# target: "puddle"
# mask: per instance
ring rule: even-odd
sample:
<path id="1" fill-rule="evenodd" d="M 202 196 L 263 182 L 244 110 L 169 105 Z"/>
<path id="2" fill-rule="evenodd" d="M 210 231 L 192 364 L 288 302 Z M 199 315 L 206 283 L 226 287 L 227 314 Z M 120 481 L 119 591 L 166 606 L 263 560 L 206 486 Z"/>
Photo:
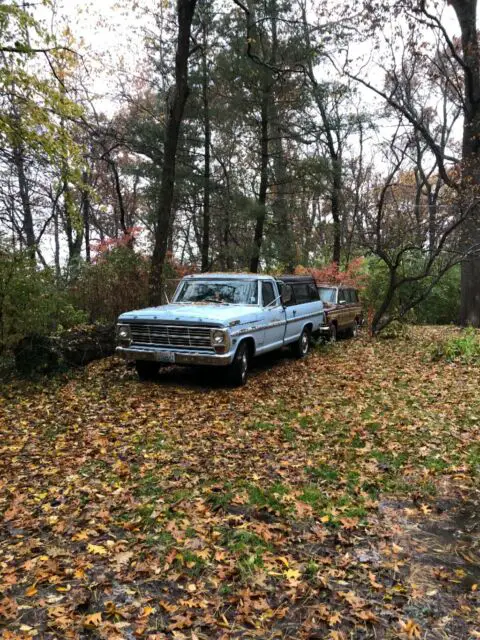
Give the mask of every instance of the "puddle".
<path id="1" fill-rule="evenodd" d="M 416 562 L 434 567 L 443 567 L 456 573 L 460 584 L 470 591 L 475 584 L 480 584 L 480 515 L 478 502 L 472 502 L 454 510 L 445 512 L 445 516 L 435 520 L 420 523 L 417 530 L 412 536 L 426 549 L 414 558 Z"/>
<path id="2" fill-rule="evenodd" d="M 379 506 L 384 524 L 391 527 L 394 542 L 401 550 L 396 557 L 401 563 L 402 581 L 408 586 L 409 598 L 404 611 L 419 622 L 424 632 L 423 638 L 430 640 L 442 638 L 465 640 L 472 638 L 472 624 L 478 625 L 477 613 L 480 602 L 480 492 L 465 499 L 444 497 L 426 508 L 413 502 L 385 501 Z"/>

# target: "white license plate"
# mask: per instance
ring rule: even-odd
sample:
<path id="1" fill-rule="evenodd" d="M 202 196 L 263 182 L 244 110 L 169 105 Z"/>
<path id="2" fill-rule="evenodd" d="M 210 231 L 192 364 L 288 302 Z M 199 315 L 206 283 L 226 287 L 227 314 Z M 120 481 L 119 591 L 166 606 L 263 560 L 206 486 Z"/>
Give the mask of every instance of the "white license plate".
<path id="1" fill-rule="evenodd" d="M 166 351 L 164 352 L 157 352 L 156 355 L 156 360 L 163 363 L 175 363 L 175 353 Z"/>

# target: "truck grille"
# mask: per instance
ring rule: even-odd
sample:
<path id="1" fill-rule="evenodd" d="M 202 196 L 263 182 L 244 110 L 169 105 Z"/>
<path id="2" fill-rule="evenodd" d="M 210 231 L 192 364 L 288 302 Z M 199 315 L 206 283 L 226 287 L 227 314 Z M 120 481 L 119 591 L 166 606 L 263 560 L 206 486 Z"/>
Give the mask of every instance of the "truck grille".
<path id="1" fill-rule="evenodd" d="M 175 347 L 199 350 L 207 350 L 214 351 L 211 345 L 210 328 L 205 327 L 187 326 L 182 326 L 155 324 L 147 324 L 135 323 L 131 325 L 132 344 L 150 345 L 167 348 Z"/>

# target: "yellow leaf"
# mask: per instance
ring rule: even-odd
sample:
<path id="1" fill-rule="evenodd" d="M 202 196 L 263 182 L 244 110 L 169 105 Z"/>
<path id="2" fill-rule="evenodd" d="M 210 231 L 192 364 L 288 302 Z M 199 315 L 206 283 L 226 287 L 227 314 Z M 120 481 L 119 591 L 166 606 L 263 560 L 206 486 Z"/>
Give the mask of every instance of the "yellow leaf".
<path id="1" fill-rule="evenodd" d="M 88 532 L 85 530 L 83 530 L 73 535 L 72 538 L 73 541 L 84 541 L 88 540 L 89 536 Z"/>
<path id="2" fill-rule="evenodd" d="M 87 550 L 91 553 L 97 555 L 106 555 L 108 552 L 106 548 L 100 545 L 88 544 L 87 546 Z"/>
<path id="3" fill-rule="evenodd" d="M 320 518 L 321 522 L 326 523 L 330 521 L 330 515 L 326 515 Z"/>
<path id="4" fill-rule="evenodd" d="M 293 569 L 289 569 L 284 572 L 285 577 L 289 580 L 296 580 L 300 579 L 302 573 L 298 570 Z"/>
<path id="5" fill-rule="evenodd" d="M 63 587 L 61 586 L 57 587 L 57 591 L 60 592 L 69 592 L 71 590 L 71 586 L 69 583 L 67 586 Z"/>
<path id="6" fill-rule="evenodd" d="M 36 583 L 35 583 L 29 587 L 25 590 L 25 594 L 27 597 L 31 597 L 37 594 L 38 592 L 36 587 Z"/>

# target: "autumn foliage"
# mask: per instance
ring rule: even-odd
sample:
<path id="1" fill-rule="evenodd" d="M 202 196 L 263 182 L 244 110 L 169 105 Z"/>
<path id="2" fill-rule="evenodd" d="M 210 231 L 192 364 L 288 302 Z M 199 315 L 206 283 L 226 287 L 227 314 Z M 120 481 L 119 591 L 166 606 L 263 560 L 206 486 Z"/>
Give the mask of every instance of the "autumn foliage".
<path id="1" fill-rule="evenodd" d="M 317 284 L 339 284 L 354 287 L 362 291 L 366 286 L 368 277 L 365 268 L 365 262 L 364 258 L 360 257 L 353 260 L 343 269 L 335 261 L 321 268 L 306 268 L 302 266 L 297 266 L 295 270 L 295 274 L 300 275 L 311 274 L 315 280 Z"/>

